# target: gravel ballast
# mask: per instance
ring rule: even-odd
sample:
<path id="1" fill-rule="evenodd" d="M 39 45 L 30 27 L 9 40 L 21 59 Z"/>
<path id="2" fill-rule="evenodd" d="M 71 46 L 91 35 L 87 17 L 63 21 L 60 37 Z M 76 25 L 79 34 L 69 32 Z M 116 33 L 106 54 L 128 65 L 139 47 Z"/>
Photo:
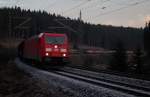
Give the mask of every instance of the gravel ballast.
<path id="1" fill-rule="evenodd" d="M 60 91 L 65 95 L 67 95 L 67 97 L 135 97 L 135 96 L 127 94 L 117 91 L 102 87 L 101 87 L 94 85 L 81 81 L 73 79 L 59 75 L 54 73 L 41 70 L 35 68 L 30 66 L 26 65 L 17 59 L 15 62 L 16 62 L 18 67 L 22 70 L 30 75 L 35 79 L 46 85 L 48 88 L 49 86 L 48 91 L 52 91 L 56 90 Z"/>
<path id="2" fill-rule="evenodd" d="M 74 72 L 75 73 L 82 74 L 95 77 L 98 78 L 112 81 L 117 82 L 123 83 L 136 86 L 142 87 L 150 89 L 150 81 L 143 80 L 139 79 L 131 78 L 121 76 L 104 73 L 101 73 L 89 71 L 78 69 L 66 67 L 66 68 L 61 69 L 64 70 L 65 70 L 69 72 Z"/>

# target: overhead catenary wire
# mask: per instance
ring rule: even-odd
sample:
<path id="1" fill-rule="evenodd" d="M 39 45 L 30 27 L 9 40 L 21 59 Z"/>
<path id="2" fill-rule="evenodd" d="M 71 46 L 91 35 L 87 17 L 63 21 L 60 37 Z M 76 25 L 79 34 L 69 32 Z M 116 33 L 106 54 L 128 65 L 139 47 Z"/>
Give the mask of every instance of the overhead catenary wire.
<path id="1" fill-rule="evenodd" d="M 91 1 L 93 0 L 86 0 L 73 7 L 64 11 L 63 13 L 62 11 L 63 15 L 65 13 L 66 14 L 75 9 L 85 4 L 90 2 Z"/>
<path id="2" fill-rule="evenodd" d="M 96 2 L 98 1 L 99 3 L 99 0 L 91 0 L 91 2 L 90 3 L 86 3 L 76 8 L 77 9 L 83 9 L 81 10 L 88 8 L 92 5 L 93 7 L 93 3 L 95 6 L 95 2 L 97 4 Z M 88 6 L 87 7 L 87 5 L 88 5 Z"/>
<path id="3" fill-rule="evenodd" d="M 99 3 L 99 0 L 95 5 L 87 6 L 88 7 L 84 9 L 88 10 L 87 9 L 93 12 L 95 12 L 95 10 L 102 9 L 103 10 L 109 7 L 110 5 L 107 6 L 103 4 L 108 4 L 106 3 L 113 1 L 111 0 L 104 0 L 106 1 L 101 1 L 101 3 Z M 101 5 L 102 5 L 102 6 L 101 7 Z M 85 12 L 85 14 L 86 14 L 86 13 Z"/>
<path id="4" fill-rule="evenodd" d="M 96 8 L 99 4 L 99 6 L 109 1 L 112 1 L 110 0 L 100 0 L 102 1 L 96 0 L 92 0 L 93 2 L 84 4 L 84 5 L 79 7 L 74 10 L 77 10 L 78 9 L 83 11 L 84 10 L 91 9 L 95 7 Z M 91 4 L 87 6 L 86 5 L 86 4 Z M 69 16 L 73 16 L 75 15 L 71 15 Z M 94 1 L 95 1 L 96 2 L 94 2 Z M 79 8 L 80 8 L 81 9 L 79 9 Z M 72 10 L 72 12 L 73 12 L 73 11 Z M 70 11 L 70 13 L 71 13 L 71 12 Z"/>
<path id="5" fill-rule="evenodd" d="M 11 5 L 8 6 L 12 6 L 12 4 L 16 6 L 20 3 L 20 0 L 12 0 L 14 1 L 7 3 Z M 6 2 L 7 2 L 7 1 L 6 0 Z"/>
<path id="6" fill-rule="evenodd" d="M 16 0 L 15 5 L 16 3 L 16 5 L 20 3 L 20 0 Z"/>
<path id="7" fill-rule="evenodd" d="M 138 1 L 134 0 L 135 1 L 137 1 L 131 4 L 126 4 L 126 6 L 123 6 L 119 8 L 115 9 L 111 9 L 110 11 L 105 10 L 103 10 L 107 12 L 100 13 L 95 16 L 92 14 L 94 16 L 88 17 L 85 19 L 89 21 L 93 20 L 94 20 L 94 21 L 98 19 L 102 16 L 109 15 L 109 14 L 117 12 L 122 10 L 125 9 L 138 5 L 146 2 L 150 1 L 150 0 L 144 0 L 140 1 L 136 0 Z M 72 8 L 66 10 L 62 13 L 66 12 L 67 13 L 73 12 L 75 9 L 82 7 L 83 7 L 83 5 L 88 4 L 86 3 L 92 4 L 88 2 L 93 1 L 95 0 L 85 0 L 81 2 L 80 3 L 75 5 L 74 8 L 72 5 Z M 90 6 L 85 6 L 87 9 L 91 8 L 92 6 L 92 8 L 96 6 L 93 5 L 88 5 Z M 19 0 L 15 0 L 17 6 L 19 2 L 20 3 L 22 2 Z M 57 1 L 59 1 L 57 0 L 56 1 L 56 2 L 51 3 L 49 6 L 51 6 L 51 4 L 54 5 L 58 3 Z M 106 1 L 104 2 L 109 1 L 113 1 L 111 0 L 102 0 L 103 2 Z M 108 9 L 110 8 L 108 6 L 104 6 Z M 96 5 L 98 4 L 97 2 Z M 115 3 L 114 1 L 113 3 Z M 124 5 L 123 3 L 122 5 Z M 85 13 L 86 15 L 86 12 Z"/>
<path id="8" fill-rule="evenodd" d="M 104 13 L 99 14 L 89 19 L 90 20 L 94 18 L 94 20 L 96 20 L 100 17 L 106 15 L 116 12 L 120 11 L 121 10 L 126 9 L 131 7 L 136 6 L 140 4 L 146 3 L 146 2 L 150 1 L 150 0 L 144 0 L 130 4 L 126 6 L 121 7 L 110 11 L 108 11 Z"/>
<path id="9" fill-rule="evenodd" d="M 50 8 L 56 5 L 58 2 L 57 0 L 55 0 L 55 1 L 47 5 L 46 9 L 49 8 Z"/>
<path id="10" fill-rule="evenodd" d="M 99 1 L 94 2 L 92 5 L 87 6 L 84 8 L 82 8 L 87 10 L 87 9 L 92 9 L 92 8 L 97 7 L 98 4 L 99 6 L 105 3 L 111 1 L 111 0 L 105 0 L 105 1 L 101 1 L 101 4 L 99 4 Z M 97 3 L 96 2 L 97 2 Z M 96 4 L 95 4 L 96 3 Z"/>

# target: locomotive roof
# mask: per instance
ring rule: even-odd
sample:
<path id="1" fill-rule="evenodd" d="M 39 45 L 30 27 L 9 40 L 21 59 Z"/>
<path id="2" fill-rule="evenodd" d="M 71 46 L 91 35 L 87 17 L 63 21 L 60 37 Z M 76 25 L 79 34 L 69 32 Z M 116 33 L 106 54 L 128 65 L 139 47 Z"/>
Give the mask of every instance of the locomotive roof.
<path id="1" fill-rule="evenodd" d="M 66 34 L 58 33 L 50 33 L 46 32 L 43 34 L 50 35 L 64 35 Z"/>
<path id="2" fill-rule="evenodd" d="M 53 33 L 43 32 L 45 33 L 41 33 L 37 36 L 42 37 L 43 35 L 54 36 L 63 36 L 67 34 L 57 33 Z"/>

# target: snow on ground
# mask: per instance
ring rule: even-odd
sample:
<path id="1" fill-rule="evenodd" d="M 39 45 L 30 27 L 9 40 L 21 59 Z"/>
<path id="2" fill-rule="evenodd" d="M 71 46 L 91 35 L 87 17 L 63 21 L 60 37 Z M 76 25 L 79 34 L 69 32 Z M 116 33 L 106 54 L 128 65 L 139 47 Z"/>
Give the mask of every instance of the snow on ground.
<path id="1" fill-rule="evenodd" d="M 16 62 L 18 67 L 25 72 L 29 74 L 35 79 L 41 82 L 42 83 L 43 83 L 49 87 L 50 91 L 52 91 L 57 90 L 56 89 L 62 92 L 67 95 L 69 96 L 67 97 L 135 97 L 135 96 L 127 94 L 117 91 L 94 85 L 81 81 L 74 79 L 59 75 L 54 73 L 41 70 L 37 69 L 33 67 L 31 67 L 19 61 L 19 59 L 16 59 L 15 63 Z"/>

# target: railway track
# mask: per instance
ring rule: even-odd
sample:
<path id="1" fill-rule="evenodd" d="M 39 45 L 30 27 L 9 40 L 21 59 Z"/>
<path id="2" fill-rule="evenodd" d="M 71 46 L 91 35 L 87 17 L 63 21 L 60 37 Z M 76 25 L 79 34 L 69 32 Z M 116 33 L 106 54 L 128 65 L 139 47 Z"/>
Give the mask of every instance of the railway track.
<path id="1" fill-rule="evenodd" d="M 64 69 L 53 71 L 51 71 L 51 72 L 64 76 L 71 78 L 76 79 L 80 81 L 83 81 L 88 83 L 93 84 L 97 86 L 103 87 L 115 90 L 120 91 L 124 93 L 131 94 L 136 96 L 145 97 L 150 97 L 150 88 L 142 87 L 129 84 L 118 82 L 113 81 L 105 79 L 103 79 L 96 77 L 91 76 L 86 74 L 86 75 L 80 72 L 71 72 L 74 71 L 70 69 L 72 68 L 70 68 L 69 72 L 68 69 Z"/>
<path id="2" fill-rule="evenodd" d="M 106 81 L 111 83 L 118 84 L 118 83 L 124 85 L 124 86 L 128 86 L 132 87 L 145 89 L 150 90 L 150 85 L 149 87 L 150 83 L 150 81 L 138 79 L 125 77 L 124 76 L 120 76 L 108 73 L 100 73 L 86 70 L 80 69 L 70 67 L 66 67 L 60 70 L 70 73 L 79 75 L 92 78 L 103 81 Z M 131 82 L 133 83 L 126 82 L 123 80 L 129 80 L 127 81 L 132 80 L 130 79 L 135 80 Z M 138 84 L 136 83 L 136 84 L 132 82 L 136 82 L 135 81 L 138 80 L 140 84 Z M 146 83 L 148 83 L 149 85 L 147 85 L 141 84 L 141 82 Z M 113 79 L 111 79 L 110 76 L 112 77 L 116 77 Z"/>
<path id="3" fill-rule="evenodd" d="M 114 90 L 119 91 L 124 93 L 133 95 L 141 97 L 150 97 L 150 88 L 139 86 L 137 86 L 129 84 L 119 82 L 110 80 L 104 79 L 91 75 L 89 74 L 91 73 L 83 73 L 82 70 L 79 69 L 75 71 L 76 70 L 72 70 L 75 68 L 63 68 L 59 70 L 48 70 L 48 69 L 45 71 L 49 71 L 49 72 L 57 74 L 63 76 L 78 80 L 79 81 L 81 81 L 91 84 L 101 87 L 103 87 Z"/>

